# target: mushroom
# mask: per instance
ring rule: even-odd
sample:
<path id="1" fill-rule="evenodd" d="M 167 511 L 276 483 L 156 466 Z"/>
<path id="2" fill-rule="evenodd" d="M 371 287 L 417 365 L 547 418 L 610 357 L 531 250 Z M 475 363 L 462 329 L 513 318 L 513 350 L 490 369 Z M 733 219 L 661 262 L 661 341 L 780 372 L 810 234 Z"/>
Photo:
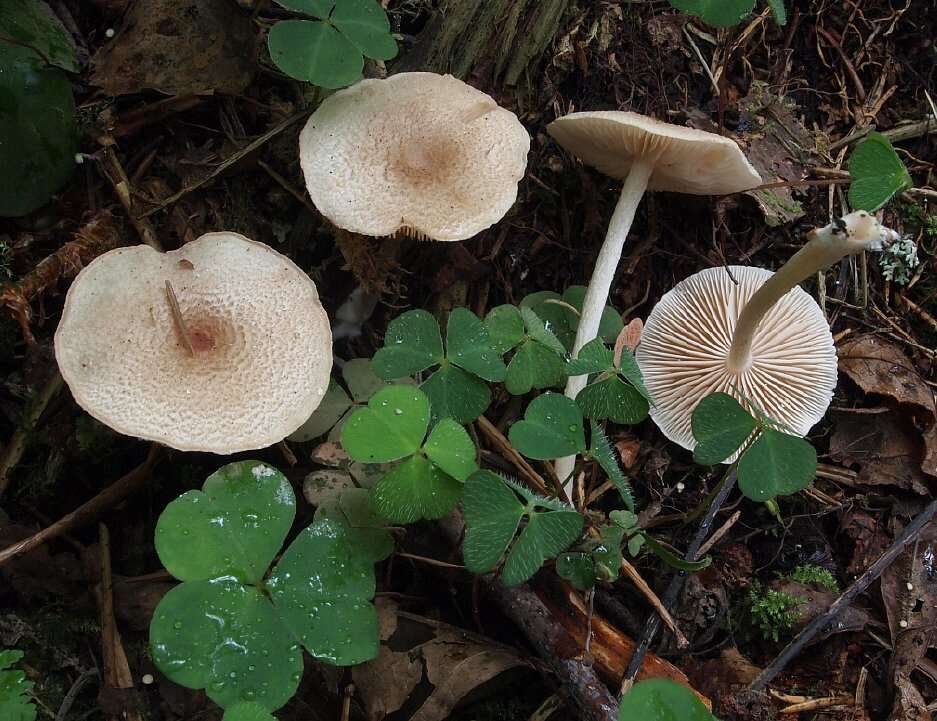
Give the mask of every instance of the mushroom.
<path id="1" fill-rule="evenodd" d="M 669 439 L 689 449 L 696 445 L 691 430 L 691 413 L 705 396 L 722 391 L 736 397 L 743 405 L 754 406 L 794 434 L 804 435 L 823 417 L 831 401 L 837 380 L 837 356 L 829 326 L 819 305 L 797 284 L 846 256 L 865 250 L 878 250 L 898 236 L 865 211 L 857 211 L 808 233 L 808 243 L 775 273 L 755 267 L 708 268 L 679 283 L 658 302 L 647 320 L 635 354 L 653 403 L 651 417 Z"/>
<path id="2" fill-rule="evenodd" d="M 501 219 L 516 200 L 518 182 L 524 175 L 530 143 L 529 135 L 513 113 L 498 106 L 490 96 L 451 76 L 424 72 L 400 73 L 385 79 L 365 79 L 328 97 L 310 117 L 300 136 L 300 160 L 310 198 L 322 214 L 338 227 L 368 236 L 388 236 L 400 233 L 423 239 L 454 241 L 468 239 Z"/>
<path id="3" fill-rule="evenodd" d="M 313 281 L 291 260 L 263 244 L 231 232 L 208 233 L 176 250 L 162 254 L 147 246 L 119 248 L 97 258 L 79 273 L 69 290 L 54 342 L 58 366 L 77 403 L 95 418 L 119 432 L 165 444 L 176 449 L 226 454 L 269 446 L 296 430 L 320 403 L 328 384 L 332 361 L 330 325 Z"/>
<path id="4" fill-rule="evenodd" d="M 666 123 L 632 112 L 618 111 L 575 112 L 557 119 L 546 130 L 559 144 L 586 163 L 608 175 L 625 181 L 602 246 L 583 303 L 580 320 L 572 351 L 574 358 L 585 344 L 597 337 L 601 318 L 636 210 L 647 189 L 702 195 L 721 195 L 746 190 L 762 183 L 761 178 L 732 140 L 707 132 Z M 573 400 L 586 384 L 588 376 L 569 377 L 565 393 Z M 556 470 L 562 480 L 572 473 L 574 457 L 558 459 Z"/>

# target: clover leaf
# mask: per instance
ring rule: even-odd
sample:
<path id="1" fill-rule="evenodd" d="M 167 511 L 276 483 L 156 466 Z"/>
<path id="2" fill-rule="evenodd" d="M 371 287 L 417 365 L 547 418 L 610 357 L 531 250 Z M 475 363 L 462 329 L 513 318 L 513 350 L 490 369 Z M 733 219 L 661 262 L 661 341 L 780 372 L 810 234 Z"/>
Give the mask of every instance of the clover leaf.
<path id="1" fill-rule="evenodd" d="M 70 36 L 51 12 L 36 0 L 21 0 L 17 2 L 4 2 L 0 19 L 0 151 L 0 216 L 22 216 L 44 205 L 66 182 L 74 170 L 78 141 L 74 102 L 69 76 L 63 71 L 77 72 L 79 68 L 75 48 Z"/>
<path id="2" fill-rule="evenodd" d="M 880 208 L 896 194 L 912 187 L 913 182 L 905 166 L 898 156 L 888 138 L 872 130 L 854 150 L 849 162 L 849 171 L 851 182 L 848 194 L 849 201 L 854 209 L 861 209 L 872 212 Z"/>
<path id="3" fill-rule="evenodd" d="M 547 324 L 529 308 L 514 309 L 521 321 L 523 330 L 521 338 L 516 344 L 515 352 L 508 365 L 504 381 L 507 391 L 514 395 L 524 395 L 534 388 L 540 389 L 561 385 L 566 379 L 564 364 L 565 349 L 555 335 L 547 328 Z"/>
<path id="4" fill-rule="evenodd" d="M 254 702 L 241 702 L 230 707 L 224 712 L 223 721 L 276 721 L 275 717 L 271 714 L 262 706 Z"/>
<path id="5" fill-rule="evenodd" d="M 373 370 L 369 359 L 357 358 L 346 362 L 342 368 L 342 375 L 347 391 L 332 378 L 319 405 L 307 421 L 288 437 L 295 442 L 305 442 L 323 435 L 331 429 L 341 427 L 353 408 L 366 403 L 378 390 L 387 385 L 386 381 L 376 375 Z"/>
<path id="6" fill-rule="evenodd" d="M 6 721 L 34 721 L 38 713 L 29 695 L 35 683 L 26 679 L 26 674 L 20 670 L 11 670 L 10 667 L 20 661 L 23 656 L 21 651 L 10 649 L 0 650 L 0 717 Z"/>
<path id="7" fill-rule="evenodd" d="M 563 553 L 557 557 L 555 568 L 558 576 L 568 582 L 575 588 L 582 591 L 590 589 L 595 585 L 596 577 L 595 563 L 591 554 L 583 552 Z"/>
<path id="8" fill-rule="evenodd" d="M 755 0 L 669 0 L 671 5 L 675 8 L 698 17 L 708 24 L 718 27 L 729 27 L 737 24 L 751 13 L 754 7 Z"/>
<path id="9" fill-rule="evenodd" d="M 389 60 L 397 55 L 397 45 L 390 32 L 390 25 L 386 13 L 377 0 L 277 0 L 281 6 L 319 19 L 315 20 L 284 20 L 273 26 L 268 35 L 268 47 L 272 60 L 286 74 L 296 79 L 310 82 L 324 88 L 333 89 L 350 85 L 361 78 L 365 57 L 381 60 Z"/>
<path id="10" fill-rule="evenodd" d="M 566 369 L 569 376 L 598 374 L 596 378 L 577 394 L 576 401 L 585 417 L 598 421 L 607 419 L 623 425 L 639 423 L 648 416 L 650 395 L 644 384 L 642 374 L 630 349 L 623 348 L 617 365 L 615 364 L 614 351 L 607 347 L 601 338 L 597 338 L 582 346 L 577 358 L 568 360 Z"/>
<path id="11" fill-rule="evenodd" d="M 572 349 L 579 323 L 579 317 L 587 288 L 583 286 L 571 286 L 561 295 L 552 291 L 542 291 L 531 294 L 522 299 L 520 306 L 530 308 L 545 322 L 548 330 L 555 334 L 567 351 Z M 621 317 L 614 308 L 606 305 L 601 318 L 598 336 L 609 343 L 613 343 L 623 328 Z"/>
<path id="12" fill-rule="evenodd" d="M 486 316 L 484 321 L 489 333 L 489 337 L 493 347 L 502 355 L 513 349 L 523 340 L 525 333 L 524 321 L 517 307 L 509 304 L 494 307 Z"/>
<path id="13" fill-rule="evenodd" d="M 428 437 L 430 400 L 424 392 L 411 386 L 393 385 L 383 389 L 373 396 L 366 407 L 354 412 L 342 429 L 342 444 L 350 456 L 357 461 L 372 463 L 402 461 L 380 478 L 370 491 L 372 506 L 384 517 L 397 523 L 408 523 L 424 518 L 439 518 L 451 512 L 461 496 L 462 482 L 477 468 L 475 445 L 465 429 L 450 418 L 443 418 L 432 429 Z"/>
<path id="14" fill-rule="evenodd" d="M 557 558 L 556 569 L 558 575 L 566 580 L 579 590 L 586 590 L 593 587 L 596 581 L 614 582 L 618 578 L 623 558 L 622 553 L 625 531 L 622 527 L 616 524 L 608 524 L 601 527 L 597 538 L 593 538 L 583 545 L 584 551 L 562 554 Z"/>
<path id="15" fill-rule="evenodd" d="M 463 549 L 463 556 L 466 568 L 475 573 L 483 573 L 495 569 L 503 555 L 507 554 L 501 572 L 501 579 L 506 586 L 516 586 L 532 577 L 547 560 L 555 557 L 573 543 L 581 534 L 583 526 L 582 516 L 560 502 L 540 497 L 519 485 L 502 478 L 489 471 L 475 471 L 466 481 L 463 498 L 463 509 L 466 527 Z M 527 521 L 519 537 L 514 539 L 523 518 Z"/>
<path id="16" fill-rule="evenodd" d="M 441 418 L 452 418 L 461 424 L 471 422 L 484 412 L 491 400 L 490 389 L 485 381 L 501 381 L 505 378 L 506 369 L 484 323 L 470 311 L 464 308 L 455 308 L 448 320 L 445 351 L 438 323 L 432 315 L 422 310 L 407 311 L 389 323 L 385 337 L 385 345 L 373 356 L 372 367 L 378 376 L 388 380 L 416 374 L 435 366 L 441 366 L 420 386 L 430 399 L 433 420 Z"/>
<path id="17" fill-rule="evenodd" d="M 358 663 L 376 656 L 379 639 L 376 611 L 370 601 L 374 594 L 373 564 L 391 553 L 392 541 L 388 533 L 374 528 L 358 529 L 338 518 L 317 519 L 296 538 L 267 577 L 267 569 L 278 552 L 295 515 L 295 499 L 290 484 L 278 470 L 257 461 L 243 461 L 226 465 L 207 479 L 201 491 L 189 491 L 168 505 L 157 524 L 157 551 L 166 568 L 183 582 L 162 597 L 149 627 L 153 661 L 169 679 L 191 689 L 203 688 L 213 701 L 232 712 L 229 719 L 254 719 L 259 710 L 272 711 L 285 704 L 295 692 L 303 670 L 301 646 L 317 659 L 340 666 Z"/>
<path id="18" fill-rule="evenodd" d="M 669 679 L 657 678 L 638 682 L 621 699 L 618 716 L 619 721 L 667 721 L 671 720 L 688 721 L 717 721 L 698 697 L 687 687 Z"/>
<path id="19" fill-rule="evenodd" d="M 586 446 L 582 414 L 575 402 L 560 393 L 545 393 L 532 401 L 526 409 L 524 419 L 516 422 L 509 428 L 509 440 L 516 450 L 529 458 L 540 460 L 549 460 L 580 453 L 586 450 Z"/>
<path id="20" fill-rule="evenodd" d="M 699 463 L 713 464 L 722 462 L 743 447 L 737 466 L 739 488 L 748 498 L 758 501 L 769 501 L 779 495 L 789 495 L 807 487 L 816 474 L 817 458 L 815 449 L 801 437 L 778 430 L 786 426 L 767 417 L 758 409 L 754 418 L 734 397 L 724 393 L 714 393 L 702 399 L 694 411 L 691 419 L 693 434 L 697 441 L 694 457 Z"/>

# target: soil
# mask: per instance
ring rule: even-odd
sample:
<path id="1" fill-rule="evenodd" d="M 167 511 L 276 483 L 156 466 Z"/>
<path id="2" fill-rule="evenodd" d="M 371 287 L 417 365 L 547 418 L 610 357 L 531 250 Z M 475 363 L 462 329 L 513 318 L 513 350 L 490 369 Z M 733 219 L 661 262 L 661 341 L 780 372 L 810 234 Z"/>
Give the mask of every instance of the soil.
<path id="1" fill-rule="evenodd" d="M 417 69 L 455 73 L 515 112 L 532 135 L 532 148 L 517 204 L 501 222 L 462 244 L 367 238 L 332 228 L 306 196 L 296 151 L 298 133 L 321 93 L 282 75 L 267 58 L 262 34 L 287 13 L 272 3 L 225 0 L 57 0 L 51 3 L 82 48 L 83 70 L 72 78 L 81 121 L 83 162 L 54 202 L 26 217 L 0 222 L 0 550 L 50 526 L 146 461 L 149 444 L 116 434 L 81 411 L 55 378 L 52 338 L 70 280 L 82 266 L 111 247 L 153 241 L 170 250 L 209 231 L 228 229 L 272 245 L 313 276 L 330 317 L 355 293 L 361 326 L 335 344 L 338 358 L 371 357 L 390 319 L 408 308 L 425 308 L 440 317 L 458 305 L 480 313 L 533 292 L 586 284 L 620 186 L 565 154 L 544 131 L 553 118 L 577 110 L 626 109 L 724 134 L 738 141 L 767 180 L 842 180 L 850 150 L 869 127 L 890 134 L 919 191 L 899 196 L 885 208 L 884 222 L 917 241 L 920 261 L 906 284 L 888 281 L 875 255 L 844 263 L 806 287 L 825 306 L 841 356 L 841 378 L 831 410 L 809 436 L 819 453 L 819 475 L 809 491 L 782 499 L 780 521 L 763 506 L 732 495 L 715 525 L 741 514 L 711 552 L 715 563 L 687 584 L 673 611 L 690 647 L 680 648 L 665 634 L 653 650 L 684 671 L 722 719 L 775 718 L 784 707 L 814 699 L 839 699 L 800 714 L 800 719 L 929 718 L 937 693 L 937 605 L 930 529 L 859 599 L 846 624 L 819 638 L 774 680 L 771 694 L 749 694 L 745 688 L 800 626 L 766 640 L 749 614 L 750 595 L 807 563 L 826 568 L 844 589 L 879 556 L 936 488 L 937 230 L 934 115 L 937 92 L 937 6 L 930 0 L 789 0 L 787 25 L 778 26 L 762 3 L 745 23 L 721 31 L 671 9 L 664 0 L 384 0 L 402 49 L 398 60 L 366 66 L 367 76 Z M 154 524 L 164 506 L 229 460 L 253 456 L 282 468 L 298 490 L 316 463 L 313 443 L 282 445 L 235 458 L 166 451 L 133 491 L 46 545 L 0 567 L 0 646 L 23 649 L 42 717 L 77 719 L 216 719 L 222 714 L 204 696 L 165 680 L 149 659 L 146 630 L 155 604 L 172 585 L 153 549 Z M 610 300 L 626 321 L 644 317 L 673 284 L 705 267 L 744 263 L 775 269 L 803 240 L 803 231 L 845 211 L 845 184 L 827 183 L 721 197 L 651 194 L 640 206 Z M 683 550 L 697 527 L 683 518 L 705 503 L 720 477 L 674 446 L 650 422 L 610 432 L 634 485 L 643 522 L 661 541 Z M 379 568 L 379 592 L 408 612 L 495 638 L 529 660 L 532 648 L 519 630 L 474 587 L 471 576 L 400 557 Z M 524 690 L 494 685 L 455 713 L 458 719 L 528 719 L 562 684 L 533 659 L 522 676 Z M 276 716 L 290 720 L 343 718 L 343 690 L 351 678 L 308 660 L 299 694 Z M 637 638 L 652 609 L 625 580 L 601 589 L 598 605 L 619 630 Z M 431 523 L 411 527 L 397 550 L 459 564 L 460 555 Z M 100 582 L 103 557 L 110 559 L 118 640 L 102 622 Z M 643 555 L 634 564 L 656 592 L 662 593 L 671 575 L 654 555 Z M 486 417 L 503 429 L 523 411 L 518 403 L 497 396 Z M 821 613 L 836 593 L 812 588 L 808 612 Z M 387 719 L 409 719 L 421 704 L 412 698 Z M 573 719 L 579 714 L 561 691 L 556 712 Z M 369 718 L 358 698 L 350 705 L 351 718 Z M 130 688 L 112 683 L 123 667 Z"/>

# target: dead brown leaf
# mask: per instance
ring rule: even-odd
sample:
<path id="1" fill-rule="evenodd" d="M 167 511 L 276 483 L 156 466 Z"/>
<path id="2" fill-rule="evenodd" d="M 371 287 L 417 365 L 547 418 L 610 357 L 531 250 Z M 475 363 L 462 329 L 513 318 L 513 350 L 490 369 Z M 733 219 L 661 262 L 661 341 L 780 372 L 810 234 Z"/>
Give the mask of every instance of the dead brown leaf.
<path id="1" fill-rule="evenodd" d="M 920 466 L 925 473 L 933 476 L 937 475 L 937 411 L 933 393 L 914 368 L 913 364 L 901 349 L 874 336 L 864 336 L 845 343 L 838 348 L 839 368 L 866 393 L 884 396 L 893 400 L 919 425 L 924 445 L 924 451 Z"/>
<path id="2" fill-rule="evenodd" d="M 117 37 L 94 56 L 91 82 L 111 95 L 134 94 L 146 89 L 153 89 L 172 95 L 194 95 L 215 93 L 238 94 L 248 87 L 255 73 L 257 52 L 256 36 L 249 15 L 227 0 L 137 0 L 129 10 Z"/>
<path id="3" fill-rule="evenodd" d="M 380 602 L 378 606 L 381 634 L 381 645 L 377 659 L 353 668 L 352 676 L 369 721 L 377 721 L 401 709 L 408 700 L 424 699 L 410 717 L 410 721 L 440 721 L 447 718 L 460 701 L 496 678 L 505 679 L 504 674 L 512 669 L 529 667 L 529 663 L 511 649 L 484 637 L 431 619 L 400 611 L 392 602 Z"/>

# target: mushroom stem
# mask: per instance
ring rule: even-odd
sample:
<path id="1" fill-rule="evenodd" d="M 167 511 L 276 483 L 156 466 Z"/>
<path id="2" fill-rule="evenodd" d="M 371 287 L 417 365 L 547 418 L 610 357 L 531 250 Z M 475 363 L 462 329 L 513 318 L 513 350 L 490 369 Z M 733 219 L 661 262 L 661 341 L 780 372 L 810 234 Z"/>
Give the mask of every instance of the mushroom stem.
<path id="1" fill-rule="evenodd" d="M 846 256 L 866 250 L 881 250 L 884 241 L 897 239 L 898 234 L 880 225 L 876 219 L 865 211 L 856 211 L 821 228 L 816 228 L 807 233 L 808 243 L 793 256 L 757 290 L 742 310 L 735 328 L 732 342 L 726 362 L 728 370 L 735 374 L 744 373 L 752 364 L 752 345 L 755 333 L 761 321 L 769 310 L 795 286 L 815 273 L 827 268 Z"/>
<path id="2" fill-rule="evenodd" d="M 173 288 L 168 278 L 165 282 L 166 293 L 170 308 L 171 314 L 179 336 L 182 340 L 184 345 L 190 356 L 195 357 L 195 351 L 176 296 Z"/>
<path id="3" fill-rule="evenodd" d="M 636 210 L 644 195 L 654 167 L 653 159 L 641 159 L 634 162 L 625 181 L 602 246 L 584 299 L 577 332 L 571 355 L 575 358 L 582 346 L 597 337 L 602 316 L 621 256 L 623 247 L 634 219 Z M 587 383 L 588 375 L 569 377 L 565 392 L 566 397 L 574 399 Z M 575 456 L 557 459 L 555 467 L 558 478 L 563 481 L 570 477 L 574 466 Z M 569 493 L 572 481 L 566 484 Z"/>

